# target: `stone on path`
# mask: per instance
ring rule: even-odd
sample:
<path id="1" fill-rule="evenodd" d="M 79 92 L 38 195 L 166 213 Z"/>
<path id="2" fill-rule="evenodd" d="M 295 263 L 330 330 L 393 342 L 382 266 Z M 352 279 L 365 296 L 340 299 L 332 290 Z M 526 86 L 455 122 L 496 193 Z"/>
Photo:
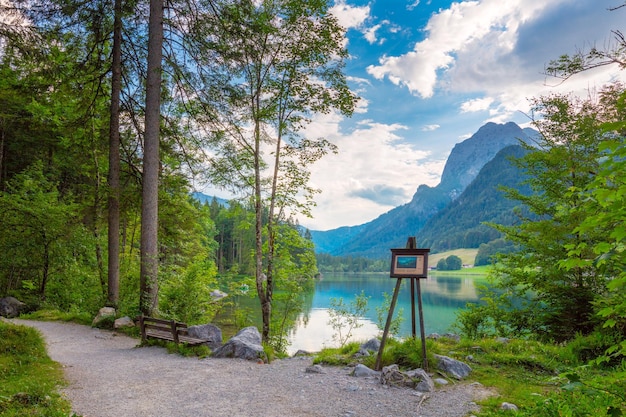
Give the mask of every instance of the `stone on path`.
<path id="1" fill-rule="evenodd" d="M 258 360 L 260 359 L 267 363 L 267 358 L 263 349 L 261 335 L 256 327 L 251 326 L 241 330 L 232 338 L 222 346 L 215 350 L 211 356 L 221 358 L 239 358 L 249 360 Z"/>

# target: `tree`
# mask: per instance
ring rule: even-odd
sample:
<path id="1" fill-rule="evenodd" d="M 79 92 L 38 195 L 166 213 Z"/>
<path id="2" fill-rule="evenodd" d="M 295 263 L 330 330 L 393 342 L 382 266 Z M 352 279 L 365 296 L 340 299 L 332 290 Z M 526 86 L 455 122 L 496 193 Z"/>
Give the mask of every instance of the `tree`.
<path id="1" fill-rule="evenodd" d="M 588 215 L 583 209 L 587 196 L 571 190 L 585 190 L 597 175 L 601 155 L 599 146 L 605 138 L 601 128 L 602 123 L 615 117 L 615 92 L 609 88 L 602 91 L 600 100 L 582 100 L 569 96 L 555 95 L 534 100 L 534 111 L 542 116 L 532 122 L 541 134 L 534 146 L 528 146 L 529 153 L 516 162 L 527 171 L 531 194 L 526 196 L 514 189 L 508 189 L 507 196 L 523 203 L 531 212 L 530 216 L 522 216 L 518 225 L 497 227 L 507 239 L 519 247 L 519 251 L 500 255 L 494 269 L 496 286 L 503 292 L 499 302 L 503 313 L 499 318 L 501 330 L 521 334 L 529 333 L 551 340 L 568 340 L 578 333 L 587 334 L 595 328 L 594 307 L 598 295 L 606 292 L 607 276 L 590 264 L 579 263 L 574 267 L 564 266 L 563 261 L 569 257 L 568 248 L 575 246 L 580 249 L 577 255 L 578 259 L 589 259 L 591 248 L 604 231 L 591 229 L 574 231 Z M 522 305 L 507 311 L 513 304 L 513 299 L 522 300 Z"/>
<path id="2" fill-rule="evenodd" d="M 120 193 L 120 100 L 122 85 L 122 0 L 114 0 L 114 14 L 111 77 L 111 95 L 110 108 L 109 137 L 108 208 L 108 295 L 107 300 L 110 305 L 116 307 L 119 301 L 120 247 L 120 209 L 119 205 Z"/>
<path id="3" fill-rule="evenodd" d="M 447 262 L 445 258 L 440 258 L 436 266 L 437 270 L 446 270 L 448 269 L 447 264 Z"/>
<path id="4" fill-rule="evenodd" d="M 462 269 L 462 262 L 461 258 L 455 255 L 451 255 L 446 258 L 446 265 L 448 270 L 458 270 Z"/>
<path id="5" fill-rule="evenodd" d="M 70 257 L 68 249 L 74 246 L 72 242 L 73 231 L 71 225 L 76 219 L 78 206 L 69 198 L 63 198 L 58 191 L 57 186 L 46 179 L 41 164 L 37 163 L 32 168 L 21 174 L 15 176 L 9 184 L 9 192 L 0 194 L 0 225 L 4 231 L 0 244 L 4 256 L 1 263 L 9 262 L 9 265 L 2 265 L 2 269 L 11 271 L 14 283 L 6 282 L 4 292 L 24 286 L 35 289 L 40 299 L 45 300 L 48 283 Z"/>
<path id="6" fill-rule="evenodd" d="M 626 356 L 626 255 L 625 249 L 626 237 L 623 226 L 626 219 L 626 206 L 624 199 L 626 192 L 626 148 L 624 140 L 626 136 L 626 91 L 622 85 L 618 85 L 613 91 L 613 95 L 606 95 L 610 100 L 615 102 L 614 113 L 614 121 L 608 121 L 601 126 L 605 139 L 599 148 L 603 156 L 596 177 L 583 189 L 571 189 L 569 195 L 582 194 L 585 198 L 584 203 L 580 210 L 581 223 L 571 231 L 576 234 L 596 234 L 597 238 L 593 243 L 578 242 L 567 245 L 568 257 L 560 262 L 564 269 L 595 268 L 607 278 L 606 289 L 595 302 L 596 312 L 602 323 L 601 331 L 608 334 L 613 341 L 606 354 L 610 356 Z"/>
<path id="7" fill-rule="evenodd" d="M 160 164 L 159 151 L 161 112 L 161 84 L 163 33 L 163 13 L 164 5 L 163 0 L 150 0 L 150 8 L 147 77 L 146 86 L 146 103 L 143 157 L 142 194 L 141 240 L 140 304 L 141 312 L 146 315 L 151 315 L 158 305 L 158 212 L 159 168 Z"/>
<path id="8" fill-rule="evenodd" d="M 280 0 L 267 0 L 260 2 L 240 0 L 233 2 L 215 2 L 215 14 L 209 16 L 196 31 L 208 37 L 204 51 L 207 83 L 205 102 L 219 109 L 219 115 L 210 121 L 214 130 L 216 158 L 212 160 L 212 176 L 217 183 L 237 190 L 250 196 L 255 212 L 255 278 L 263 319 L 263 339 L 269 340 L 274 282 L 275 227 L 289 211 L 307 213 L 316 191 L 307 185 L 309 174 L 305 167 L 335 148 L 325 139 L 314 140 L 302 137 L 299 133 L 314 113 L 325 113 L 336 110 L 348 116 L 354 109 L 356 98 L 348 89 L 342 70 L 347 53 L 342 44 L 343 31 L 328 11 L 328 1 L 308 3 Z M 268 246 L 264 253 L 264 238 Z M 267 152 L 273 157 L 264 159 Z"/>

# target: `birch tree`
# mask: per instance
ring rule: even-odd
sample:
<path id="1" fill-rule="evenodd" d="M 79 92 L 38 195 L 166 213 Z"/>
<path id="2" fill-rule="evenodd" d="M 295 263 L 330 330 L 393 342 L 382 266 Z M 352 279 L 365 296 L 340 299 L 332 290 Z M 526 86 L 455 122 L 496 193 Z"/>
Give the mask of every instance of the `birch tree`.
<path id="1" fill-rule="evenodd" d="M 203 50 L 202 75 L 207 82 L 202 102 L 214 111 L 208 113 L 210 126 L 213 130 L 215 156 L 212 161 L 211 176 L 217 184 L 235 189 L 252 200 L 255 213 L 255 279 L 263 320 L 262 336 L 265 341 L 269 340 L 274 282 L 275 226 L 290 213 L 309 213 L 316 190 L 308 185 L 309 173 L 307 167 L 327 153 L 336 151 L 335 146 L 324 138 L 306 138 L 301 133 L 314 114 L 336 111 L 351 116 L 357 98 L 348 88 L 343 68 L 347 52 L 343 45 L 344 31 L 328 12 L 329 2 L 324 0 L 309 2 L 278 0 L 252 1 L 212 2 L 213 10 L 195 31 L 206 36 Z"/>

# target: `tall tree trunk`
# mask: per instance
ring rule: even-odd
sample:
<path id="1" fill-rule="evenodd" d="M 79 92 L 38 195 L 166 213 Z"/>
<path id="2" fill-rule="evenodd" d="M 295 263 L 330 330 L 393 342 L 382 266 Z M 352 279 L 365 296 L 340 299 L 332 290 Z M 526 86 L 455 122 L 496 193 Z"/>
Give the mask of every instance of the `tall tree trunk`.
<path id="1" fill-rule="evenodd" d="M 163 18 L 164 0 L 150 0 L 150 6 L 146 102 L 143 167 L 142 194 L 141 246 L 140 307 L 142 313 L 150 316 L 157 307 L 158 299 L 158 185 L 159 161 L 160 113 L 161 74 L 162 70 Z"/>
<path id="2" fill-rule="evenodd" d="M 120 240 L 120 216 L 119 207 L 120 185 L 120 105 L 121 83 L 121 57 L 122 25 L 121 21 L 122 7 L 122 0 L 115 0 L 114 7 L 114 20 L 112 69 L 109 142 L 109 168 L 108 183 L 109 187 L 108 202 L 108 286 L 107 303 L 116 308 L 119 300 Z"/>
<path id="3" fill-rule="evenodd" d="M 262 218 L 263 214 L 261 174 L 261 158 L 260 153 L 261 137 L 261 130 L 260 123 L 257 116 L 255 127 L 255 141 L 254 164 L 255 175 L 254 188 L 255 224 L 255 271 L 257 292 L 260 301 L 262 316 L 262 340 L 266 342 L 269 340 L 270 332 L 271 308 L 271 298 L 268 298 L 267 290 L 270 283 L 267 281 L 267 277 L 263 272 L 263 242 L 262 238 L 263 226 Z M 257 96 L 257 109 L 260 109 Z"/>

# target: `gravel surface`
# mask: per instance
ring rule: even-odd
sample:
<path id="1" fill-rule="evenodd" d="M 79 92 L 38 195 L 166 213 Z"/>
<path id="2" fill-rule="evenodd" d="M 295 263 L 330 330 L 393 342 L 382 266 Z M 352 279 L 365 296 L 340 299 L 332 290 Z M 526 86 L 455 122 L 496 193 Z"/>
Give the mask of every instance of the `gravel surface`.
<path id="1" fill-rule="evenodd" d="M 479 384 L 469 382 L 447 385 L 423 396 L 414 390 L 382 386 L 375 378 L 357 378 L 349 375 L 352 369 L 325 366 L 322 373 L 305 373 L 313 360 L 307 356 L 273 361 L 270 365 L 234 359 L 188 358 L 173 354 L 160 347 L 137 347 L 138 340 L 116 333 L 70 323 L 12 320 L 17 323 L 39 328 L 47 343 L 49 357 L 63 365 L 69 385 L 61 391 L 72 404 L 75 413 L 84 417 L 174 417 L 225 416 L 286 417 L 290 416 L 351 417 L 412 416 L 435 417 L 460 417 L 469 415 L 478 408 L 472 401 L 488 396 L 488 391 Z"/>

